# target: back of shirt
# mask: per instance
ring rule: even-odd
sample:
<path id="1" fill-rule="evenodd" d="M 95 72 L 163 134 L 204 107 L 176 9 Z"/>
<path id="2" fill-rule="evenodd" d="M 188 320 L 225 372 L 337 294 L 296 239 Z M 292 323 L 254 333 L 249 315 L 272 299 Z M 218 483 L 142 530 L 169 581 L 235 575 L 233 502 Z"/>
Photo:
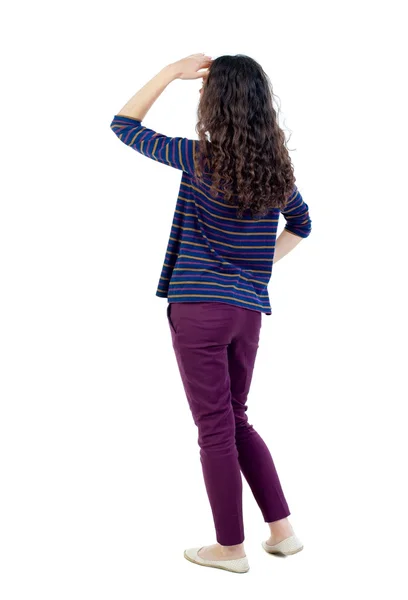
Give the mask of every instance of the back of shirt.
<path id="1" fill-rule="evenodd" d="M 147 157 L 182 171 L 182 176 L 165 257 L 156 293 L 160 297 L 168 298 L 168 302 L 201 302 L 205 301 L 226 302 L 270 315 L 272 311 L 267 286 L 271 278 L 277 230 L 280 212 L 286 220 L 285 229 L 303 238 L 311 233 L 311 221 L 308 208 L 296 185 L 284 209 L 271 209 L 265 217 L 256 220 L 246 213 L 241 220 L 236 217 L 236 207 L 226 204 L 221 190 L 216 197 L 210 195 L 211 178 L 205 175 L 199 179 L 194 172 L 194 157 L 199 147 L 199 141 L 181 137 L 168 137 L 142 125 L 141 120 L 115 115 L 110 127 L 122 142 Z"/>

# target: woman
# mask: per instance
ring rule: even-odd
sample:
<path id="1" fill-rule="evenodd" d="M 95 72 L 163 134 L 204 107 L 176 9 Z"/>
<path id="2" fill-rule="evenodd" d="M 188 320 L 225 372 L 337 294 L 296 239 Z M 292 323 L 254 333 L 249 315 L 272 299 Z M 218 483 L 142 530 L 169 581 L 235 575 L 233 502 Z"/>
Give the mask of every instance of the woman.
<path id="1" fill-rule="evenodd" d="M 156 294 L 168 299 L 167 316 L 178 366 L 194 421 L 198 429 L 198 441 L 205 485 L 213 514 L 217 544 L 185 550 L 184 556 L 194 563 L 245 573 L 250 569 L 244 548 L 244 531 L 242 509 L 242 471 L 270 529 L 270 537 L 261 544 L 267 552 L 292 554 L 304 548 L 287 518 L 290 513 L 270 452 L 261 437 L 248 422 L 246 403 L 258 346 L 262 314 L 272 315 L 267 287 L 274 263 L 294 248 L 312 230 L 308 208 L 296 186 L 291 162 L 272 102 L 273 93 L 269 80 L 259 64 L 245 55 L 210 57 L 199 53 L 167 65 L 133 96 L 111 122 L 111 128 L 120 140 L 145 156 L 183 171 L 166 254 Z M 196 128 L 199 140 L 166 136 L 144 126 L 141 122 L 152 105 L 169 83 L 176 79 L 203 79 Z M 277 239 L 279 213 L 285 216 L 285 228 Z"/>

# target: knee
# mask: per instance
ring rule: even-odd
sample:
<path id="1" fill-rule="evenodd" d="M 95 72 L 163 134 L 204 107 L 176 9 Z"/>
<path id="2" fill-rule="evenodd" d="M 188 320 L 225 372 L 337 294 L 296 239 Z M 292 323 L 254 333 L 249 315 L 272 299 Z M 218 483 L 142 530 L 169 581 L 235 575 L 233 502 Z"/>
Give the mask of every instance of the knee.
<path id="1" fill-rule="evenodd" d="M 240 440 L 244 439 L 251 434 L 254 430 L 253 426 L 248 422 L 247 418 L 244 419 L 236 422 L 235 435 L 236 440 Z"/>
<path id="2" fill-rule="evenodd" d="M 223 455 L 228 454 L 232 451 L 235 451 L 235 428 L 233 424 L 231 424 L 213 431 L 204 431 L 199 429 L 199 433 L 198 442 L 200 447 L 206 454 L 217 455 Z"/>

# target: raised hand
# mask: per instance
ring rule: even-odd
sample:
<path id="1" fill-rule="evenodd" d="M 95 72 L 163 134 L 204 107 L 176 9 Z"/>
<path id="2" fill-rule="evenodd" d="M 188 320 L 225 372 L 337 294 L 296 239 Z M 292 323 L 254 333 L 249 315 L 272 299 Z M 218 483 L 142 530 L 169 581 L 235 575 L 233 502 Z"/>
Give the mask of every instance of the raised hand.
<path id="1" fill-rule="evenodd" d="M 213 59 L 203 53 L 197 53 L 188 56 L 176 62 L 171 65 L 175 72 L 177 78 L 186 80 L 191 79 L 197 79 L 201 77 L 205 78 Z"/>

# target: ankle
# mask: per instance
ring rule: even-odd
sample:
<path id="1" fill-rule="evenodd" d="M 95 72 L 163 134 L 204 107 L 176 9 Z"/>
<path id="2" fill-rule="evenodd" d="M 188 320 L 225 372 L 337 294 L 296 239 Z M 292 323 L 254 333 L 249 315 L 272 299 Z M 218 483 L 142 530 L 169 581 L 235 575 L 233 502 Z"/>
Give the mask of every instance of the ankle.
<path id="1" fill-rule="evenodd" d="M 287 518 L 286 518 L 272 522 L 269 522 L 268 525 L 270 529 L 271 537 L 276 537 L 274 538 L 281 537 L 279 538 L 289 537 L 295 533 L 292 526 L 289 522 Z"/>
<path id="2" fill-rule="evenodd" d="M 222 554 L 226 555 L 233 555 L 238 554 L 244 552 L 244 544 L 242 543 L 240 544 L 229 546 L 224 546 L 220 544 L 219 545 Z"/>

